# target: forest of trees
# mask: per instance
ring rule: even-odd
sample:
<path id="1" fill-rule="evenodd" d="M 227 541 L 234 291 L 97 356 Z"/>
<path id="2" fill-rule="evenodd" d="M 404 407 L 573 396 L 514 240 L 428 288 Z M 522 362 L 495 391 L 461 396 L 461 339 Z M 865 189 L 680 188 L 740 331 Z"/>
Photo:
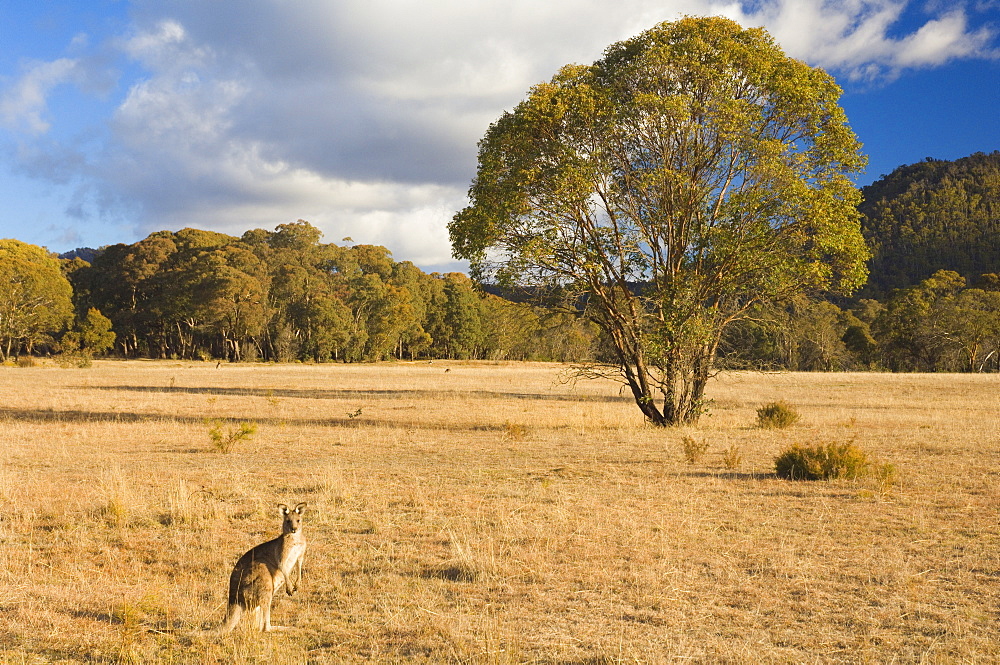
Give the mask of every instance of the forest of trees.
<path id="1" fill-rule="evenodd" d="M 341 362 L 439 358 L 580 361 L 599 359 L 609 351 L 595 326 L 576 313 L 522 304 L 479 289 L 462 273 L 427 274 L 409 262 L 395 262 L 386 248 L 367 245 L 340 246 L 322 243 L 320 230 L 301 220 L 269 231 L 254 229 L 238 237 L 191 229 L 157 232 L 139 242 L 83 251 L 59 258 L 39 247 L 13 240 L 0 240 L 0 362 L 19 355 L 70 354 L 193 359 Z M 763 309 L 726 335 L 721 352 L 724 367 L 804 370 L 1000 371 L 1000 228 L 1000 152 L 949 162 L 926 162 L 898 169 L 864 190 L 865 231 L 873 250 L 869 287 L 852 301 L 802 297 Z"/>
<path id="2" fill-rule="evenodd" d="M 112 245 L 90 255 L 91 263 L 75 255 L 60 262 L 71 289 L 76 323 L 66 334 L 56 325 L 35 334 L 5 334 L 10 352 L 110 350 L 120 357 L 286 361 L 347 362 L 421 358 L 579 360 L 592 357 L 597 337 L 591 325 L 570 314 L 547 311 L 477 291 L 468 277 L 460 273 L 426 274 L 409 262 L 395 262 L 384 247 L 366 245 L 342 246 L 322 243 L 320 230 L 302 221 L 278 226 L 274 232 L 256 229 L 237 237 L 193 229 L 157 232 L 137 243 Z M 108 328 L 113 332 L 113 344 L 107 348 Z"/>
<path id="3" fill-rule="evenodd" d="M 953 161 L 927 159 L 922 162 L 900 167 L 863 189 L 864 201 L 861 206 L 865 236 L 873 253 L 869 281 L 861 297 L 884 297 L 894 289 L 910 287 L 939 270 L 953 270 L 968 279 L 976 279 L 979 275 L 1000 272 L 1000 152 L 979 153 Z"/>

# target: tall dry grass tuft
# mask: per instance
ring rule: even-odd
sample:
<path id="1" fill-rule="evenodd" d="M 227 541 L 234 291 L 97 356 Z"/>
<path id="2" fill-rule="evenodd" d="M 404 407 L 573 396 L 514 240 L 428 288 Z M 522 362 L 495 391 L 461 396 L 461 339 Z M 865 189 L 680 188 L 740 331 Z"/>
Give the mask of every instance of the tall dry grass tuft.
<path id="1" fill-rule="evenodd" d="M 739 468 L 743 461 L 743 454 L 739 446 L 735 443 L 731 443 L 726 449 L 723 455 L 723 462 L 726 469 L 731 470 L 735 470 Z"/>
<path id="2" fill-rule="evenodd" d="M 164 502 L 165 509 L 160 513 L 159 522 L 165 526 L 197 526 L 214 523 L 218 516 L 218 506 L 212 495 L 211 491 L 203 487 L 196 486 L 182 478 L 175 478 L 173 483 L 168 485 Z"/>
<path id="3" fill-rule="evenodd" d="M 681 445 L 685 461 L 691 465 L 696 464 L 701 461 L 708 449 L 709 443 L 704 440 L 700 441 L 692 436 L 683 436 L 681 439 Z"/>
<path id="4" fill-rule="evenodd" d="M 98 514 L 112 527 L 123 528 L 140 515 L 141 508 L 137 494 L 132 483 L 132 479 L 128 478 L 120 466 L 116 466 L 102 469 L 100 485 L 104 499 L 102 504 L 98 509 Z"/>

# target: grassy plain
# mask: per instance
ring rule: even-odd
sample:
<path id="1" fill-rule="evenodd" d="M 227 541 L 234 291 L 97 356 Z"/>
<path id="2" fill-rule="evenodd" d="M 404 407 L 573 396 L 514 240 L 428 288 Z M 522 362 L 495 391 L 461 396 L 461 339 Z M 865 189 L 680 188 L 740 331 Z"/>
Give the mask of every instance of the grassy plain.
<path id="1" fill-rule="evenodd" d="M 0 663 L 303 663 L 414 662 L 573 664 L 703 662 L 872 662 L 984 663 L 1000 661 L 1000 376 L 724 373 L 710 385 L 711 413 L 696 429 L 660 430 L 644 425 L 637 408 L 610 382 L 559 383 L 560 366 L 541 364 L 436 363 L 365 365 L 230 365 L 107 361 L 86 369 L 0 367 Z M 278 532 L 277 502 L 308 501 L 306 577 L 299 595 L 277 602 L 271 618 L 292 630 L 264 635 L 241 631 L 222 638 L 200 635 L 223 617 L 228 573 L 240 553 Z M 773 458 L 791 443 L 853 442 L 899 469 L 898 482 L 890 488 L 875 480 L 800 483 L 775 478 Z M 756 407 L 779 398 L 798 408 L 803 419 L 787 431 L 754 428 Z M 256 423 L 257 432 L 226 455 L 212 448 L 212 419 L 231 432 L 243 421 Z M 685 462 L 683 437 L 709 444 L 698 464 Z"/>

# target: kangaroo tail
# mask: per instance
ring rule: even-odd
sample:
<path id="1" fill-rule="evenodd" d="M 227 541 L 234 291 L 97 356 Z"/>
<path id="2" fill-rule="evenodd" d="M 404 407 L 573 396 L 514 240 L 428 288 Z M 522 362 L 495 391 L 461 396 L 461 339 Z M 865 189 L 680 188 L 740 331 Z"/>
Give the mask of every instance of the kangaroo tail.
<path id="1" fill-rule="evenodd" d="M 243 611 L 243 607 L 238 603 L 233 603 L 228 605 L 225 621 L 216 632 L 219 634 L 225 634 L 232 631 L 240 621 Z"/>

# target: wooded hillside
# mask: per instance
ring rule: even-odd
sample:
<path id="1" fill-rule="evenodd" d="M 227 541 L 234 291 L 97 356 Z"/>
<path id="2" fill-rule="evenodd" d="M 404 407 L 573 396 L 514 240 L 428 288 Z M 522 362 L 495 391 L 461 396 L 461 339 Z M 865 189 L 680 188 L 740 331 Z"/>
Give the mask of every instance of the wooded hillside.
<path id="1" fill-rule="evenodd" d="M 863 293 L 869 297 L 880 297 L 895 289 L 913 286 L 940 270 L 953 270 L 974 283 L 981 274 L 1000 272 L 1000 151 L 979 153 L 954 161 L 932 160 L 902 166 L 863 189 L 863 229 L 872 252 L 869 281 Z"/>

